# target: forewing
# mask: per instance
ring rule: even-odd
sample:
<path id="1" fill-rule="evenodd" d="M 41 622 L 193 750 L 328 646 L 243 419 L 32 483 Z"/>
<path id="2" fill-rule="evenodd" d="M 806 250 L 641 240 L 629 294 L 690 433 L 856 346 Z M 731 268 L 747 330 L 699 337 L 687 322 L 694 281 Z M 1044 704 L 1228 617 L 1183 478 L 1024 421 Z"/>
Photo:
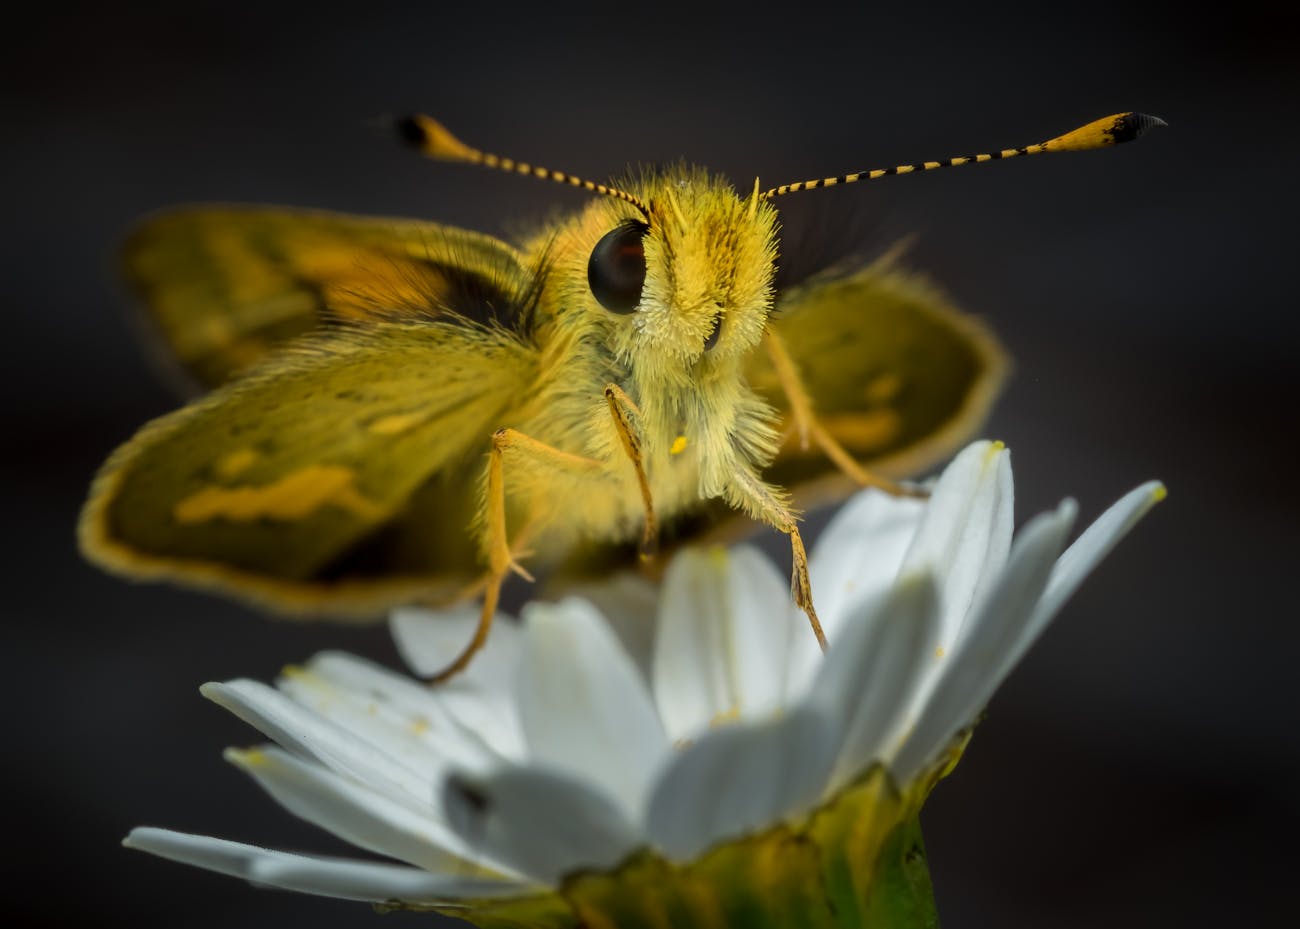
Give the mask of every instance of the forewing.
<path id="1" fill-rule="evenodd" d="M 456 325 L 446 322 L 385 320 L 329 331 L 285 350 L 250 375 L 144 428 L 110 458 L 93 485 L 79 528 L 83 549 L 92 560 L 128 576 L 222 589 L 283 612 L 369 615 L 410 598 L 444 599 L 474 576 L 477 548 L 468 528 L 490 436 L 536 376 L 537 352 L 513 334 L 496 327 Z M 400 554 L 414 547 L 420 550 L 402 563 Z"/>
<path id="2" fill-rule="evenodd" d="M 497 317 L 508 304 L 509 286 L 520 274 L 519 252 L 499 240 L 474 232 L 410 220 L 358 217 L 315 211 L 229 206 L 200 206 L 164 212 L 145 220 L 128 239 L 123 254 L 127 279 L 139 298 L 148 327 L 157 337 L 165 357 L 201 388 L 218 386 L 265 358 L 268 350 L 331 321 L 361 318 L 398 307 L 420 308 L 427 314 L 446 312 L 512 327 L 521 322 Z"/>
<path id="3" fill-rule="evenodd" d="M 883 261 L 847 276 L 812 281 L 782 296 L 771 323 L 794 360 L 818 418 L 855 459 L 874 472 L 895 477 L 919 474 L 948 456 L 981 427 L 1005 377 L 1008 361 L 994 336 L 979 320 L 958 311 L 927 281 Z M 814 446 L 804 450 L 790 433 L 766 477 L 794 492 L 798 504 L 807 507 L 845 495 L 854 485 Z M 765 351 L 755 351 L 746 373 L 751 385 L 782 412 L 788 427 L 788 403 Z"/>

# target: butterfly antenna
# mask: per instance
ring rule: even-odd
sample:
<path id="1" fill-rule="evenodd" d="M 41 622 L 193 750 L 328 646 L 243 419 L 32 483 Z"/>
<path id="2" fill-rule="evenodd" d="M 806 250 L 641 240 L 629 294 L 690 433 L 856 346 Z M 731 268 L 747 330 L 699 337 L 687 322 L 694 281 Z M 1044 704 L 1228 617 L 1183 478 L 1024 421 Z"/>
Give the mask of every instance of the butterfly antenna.
<path id="1" fill-rule="evenodd" d="M 439 160 L 464 162 L 549 180 L 623 200 L 634 206 L 649 219 L 650 213 L 648 207 L 636 197 L 624 191 L 577 177 L 573 175 L 484 152 L 466 145 L 453 135 L 439 122 L 423 114 L 415 114 L 397 120 L 396 127 L 402 139 L 426 156 Z"/>
<path id="2" fill-rule="evenodd" d="M 999 160 L 1051 152 L 1082 151 L 1106 147 L 1137 139 L 1150 128 L 1167 126 L 1166 122 L 1160 118 L 1139 113 L 1130 112 L 1108 116 L 1041 143 L 990 153 L 959 156 L 942 161 L 928 161 L 917 164 L 908 164 L 783 185 L 765 191 L 761 198 L 768 199 L 800 191 L 877 179 L 882 177 Z"/>

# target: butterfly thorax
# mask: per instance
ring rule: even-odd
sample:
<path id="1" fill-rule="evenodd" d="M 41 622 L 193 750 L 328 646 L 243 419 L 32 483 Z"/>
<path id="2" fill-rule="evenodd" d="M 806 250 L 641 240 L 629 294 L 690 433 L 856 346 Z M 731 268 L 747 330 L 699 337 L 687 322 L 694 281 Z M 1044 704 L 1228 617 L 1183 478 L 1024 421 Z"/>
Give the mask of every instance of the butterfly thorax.
<path id="1" fill-rule="evenodd" d="M 614 534 L 630 533 L 638 521 L 641 505 L 633 470 L 608 407 L 604 388 L 616 384 L 634 405 L 631 417 L 657 507 L 665 517 L 721 494 L 737 469 L 760 470 L 776 453 L 772 411 L 747 385 L 741 370 L 746 357 L 758 350 L 772 304 L 777 225 L 775 212 L 765 201 L 739 196 L 728 182 L 697 170 L 678 168 L 625 182 L 650 208 L 649 220 L 628 203 L 601 198 L 571 220 L 538 236 L 524 249 L 550 265 L 539 308 L 537 338 L 549 361 L 540 367 L 549 374 L 534 396 L 526 426 L 542 433 L 534 437 L 564 451 L 608 463 L 607 489 L 616 499 L 617 520 L 584 501 L 594 532 L 607 522 L 623 527 Z M 639 300 L 626 312 L 611 312 L 593 293 L 588 266 L 601 238 L 630 223 L 640 223 L 645 272 Z M 590 480 L 581 489 L 590 495 Z"/>

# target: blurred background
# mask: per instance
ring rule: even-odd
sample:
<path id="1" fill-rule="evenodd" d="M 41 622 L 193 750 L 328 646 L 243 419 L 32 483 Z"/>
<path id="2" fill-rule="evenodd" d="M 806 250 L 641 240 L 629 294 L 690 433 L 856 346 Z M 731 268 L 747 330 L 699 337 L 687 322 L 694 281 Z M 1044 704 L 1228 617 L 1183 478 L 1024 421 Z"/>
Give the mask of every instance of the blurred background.
<path id="1" fill-rule="evenodd" d="M 385 630 L 275 624 L 213 597 L 114 580 L 81 563 L 72 532 L 87 484 L 102 459 L 141 424 L 178 403 L 136 342 L 113 260 L 121 235 L 141 213 L 185 201 L 259 202 L 426 218 L 495 233 L 583 202 L 572 190 L 415 158 L 373 127 L 382 115 L 424 109 L 476 146 L 601 180 L 632 163 L 689 159 L 749 184 L 755 174 L 772 183 L 1038 141 L 1100 115 L 1133 108 L 1166 117 L 1172 128 L 1111 152 L 1046 158 L 793 197 L 782 207 L 859 221 L 868 253 L 915 234 L 909 264 L 930 272 L 962 306 L 987 318 L 1014 354 L 1016 373 L 987 431 L 1014 449 L 1019 520 L 1074 494 L 1086 520 L 1142 479 L 1163 478 L 1171 495 L 1095 574 L 995 699 L 959 770 L 938 788 L 923 816 L 941 920 L 953 927 L 1199 927 L 1290 923 L 1300 823 L 1300 704 L 1293 689 L 1300 632 L 1294 596 L 1298 512 L 1293 463 L 1298 343 L 1295 284 L 1297 29 L 1288 16 L 1226 4 L 1210 16 L 1075 4 L 1026 18 L 972 4 L 950 13 L 926 4 L 726 11 L 641 4 L 514 11 L 492 4 L 392 6 L 372 1 L 335 13 L 324 7 L 191 3 L 152 13 L 62 4 L 12 36 L 2 86 L 8 187 L 3 260 L 9 336 L 0 342 L 6 444 L 1 485 L 10 533 L 6 559 L 7 907 L 29 925 L 366 926 L 381 919 L 364 906 L 266 891 L 119 848 L 131 825 L 162 825 L 281 847 L 336 853 L 342 846 L 286 814 L 219 756 L 224 746 L 255 743 L 255 733 L 197 695 L 200 682 L 243 675 L 262 679 L 326 646 L 397 662 Z M 429 925 L 429 917 L 395 914 L 382 925 Z"/>

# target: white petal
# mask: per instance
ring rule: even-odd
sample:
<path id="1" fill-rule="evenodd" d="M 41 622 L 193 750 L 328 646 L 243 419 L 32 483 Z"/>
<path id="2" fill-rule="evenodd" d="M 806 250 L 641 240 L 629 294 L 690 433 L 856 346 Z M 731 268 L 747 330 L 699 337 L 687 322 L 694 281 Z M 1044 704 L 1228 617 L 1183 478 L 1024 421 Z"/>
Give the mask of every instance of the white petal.
<path id="1" fill-rule="evenodd" d="M 277 682 L 278 689 L 297 703 L 336 724 L 378 752 L 380 756 L 399 765 L 427 795 L 441 772 L 451 760 L 459 760 L 463 766 L 493 767 L 500 759 L 476 734 L 462 731 L 457 723 L 445 714 L 412 717 L 373 691 L 343 685 L 310 667 L 290 667 Z M 436 728 L 442 740 L 424 738 L 423 730 Z"/>
<path id="2" fill-rule="evenodd" d="M 206 684 L 200 689 L 202 694 L 225 708 L 294 754 L 316 761 L 354 781 L 367 784 L 393 798 L 423 808 L 427 806 L 433 789 L 432 777 L 409 768 L 363 737 L 297 703 L 275 689 L 251 680 Z"/>
<path id="3" fill-rule="evenodd" d="M 533 603 L 526 608 L 523 653 L 518 678 L 518 704 L 525 738 L 531 758 L 552 769 L 569 772 L 598 784 L 621 804 L 630 815 L 641 808 L 651 775 L 670 749 L 644 681 L 608 626 L 590 603 L 572 597 L 556 605 Z"/>
<path id="4" fill-rule="evenodd" d="M 943 658 L 939 677 L 891 766 L 900 783 L 906 783 L 935 758 L 953 736 L 976 717 L 1022 654 L 1015 651 L 1017 641 L 1045 587 L 1054 562 L 1068 536 L 1077 509 L 1072 501 L 1067 500 L 1053 513 L 1039 515 L 1020 531 L 1005 569 L 996 580 L 988 596 L 981 600 L 965 634 L 948 657 Z"/>
<path id="5" fill-rule="evenodd" d="M 915 538 L 903 562 L 902 573 L 931 570 L 939 581 L 941 612 L 941 644 L 948 648 L 956 639 L 982 587 L 1002 569 L 1009 549 L 1013 524 L 1013 488 L 1009 453 L 1002 444 L 984 441 L 972 443 L 951 462 L 938 481 Z"/>
<path id="6" fill-rule="evenodd" d="M 611 868 L 645 842 L 614 800 L 590 785 L 561 772 L 510 766 L 486 775 L 451 776 L 442 787 L 442 800 L 451 825 L 465 842 L 492 859 L 504 862 L 518 872 L 548 884 L 557 884 L 564 876 L 581 868 Z"/>
<path id="7" fill-rule="evenodd" d="M 645 814 L 646 830 L 654 844 L 671 858 L 688 861 L 717 842 L 756 831 L 808 810 L 819 798 L 827 782 L 835 755 L 837 727 L 829 715 L 813 704 L 803 704 L 782 715 L 759 722 L 745 722 L 722 726 L 710 731 L 676 755 L 659 778 Z"/>
<path id="8" fill-rule="evenodd" d="M 727 551 L 726 598 L 728 608 L 721 620 L 731 627 L 717 642 L 729 645 L 726 653 L 715 652 L 715 667 L 725 665 L 737 699 L 732 711 L 743 718 L 760 718 L 783 706 L 788 684 L 790 651 L 799 644 L 820 652 L 810 625 L 803 614 L 793 605 L 788 578 L 782 576 L 768 557 L 755 547 L 742 544 Z"/>
<path id="9" fill-rule="evenodd" d="M 512 684 L 519 664 L 522 640 L 519 624 L 506 614 L 498 612 L 484 646 L 472 659 L 467 668 L 432 690 L 440 702 L 470 730 L 479 733 L 484 741 L 506 757 L 519 758 L 522 754 L 522 741 L 513 699 Z M 403 659 L 417 675 L 429 677 L 445 669 L 472 639 L 480 618 L 480 606 L 463 605 L 441 610 L 408 607 L 394 610 L 389 617 L 390 631 Z"/>
<path id="10" fill-rule="evenodd" d="M 1027 648 L 1093 569 L 1153 506 L 1165 498 L 1166 490 L 1159 481 L 1150 481 L 1131 491 L 1114 504 L 1083 532 L 1080 536 L 1061 556 L 1054 567 L 1046 589 L 1024 634 L 1023 648 Z"/>
<path id="11" fill-rule="evenodd" d="M 199 867 L 229 876 L 248 879 L 250 861 L 256 858 L 277 858 L 289 854 L 236 842 L 152 827 L 135 827 L 122 842 L 124 847 L 143 851 L 174 861 Z"/>
<path id="12" fill-rule="evenodd" d="M 441 755 L 455 757 L 478 752 L 509 757 L 521 757 L 524 742 L 513 700 L 512 684 L 515 672 L 489 689 L 454 680 L 434 686 L 418 681 L 346 652 L 322 652 L 307 663 L 307 669 L 342 689 L 369 696 L 394 715 L 404 731 L 429 744 Z"/>
<path id="13" fill-rule="evenodd" d="M 410 867 L 373 862 L 299 855 L 218 839 L 147 827 L 133 829 L 122 845 L 176 861 L 269 886 L 339 898 L 379 902 L 398 900 L 425 903 L 525 894 L 530 886 L 514 882 L 433 874 Z"/>
<path id="14" fill-rule="evenodd" d="M 465 903 L 486 898 L 522 897 L 537 893 L 541 889 L 527 883 L 430 873 L 402 866 L 354 860 L 293 856 L 286 859 L 253 861 L 250 871 L 250 881 L 299 892 L 346 899 L 380 902 L 415 904 Z"/>
<path id="15" fill-rule="evenodd" d="M 760 716 L 781 705 L 786 694 L 790 652 L 798 638 L 806 638 L 815 651 L 816 645 L 808 624 L 791 606 L 788 583 L 765 556 L 753 547 L 741 546 L 728 551 L 721 548 L 683 550 L 669 566 L 665 578 L 656 636 L 652 683 L 655 699 L 670 739 L 691 738 L 718 720 Z"/>
<path id="16" fill-rule="evenodd" d="M 858 604 L 831 647 L 809 699 L 829 708 L 840 726 L 839 748 L 831 790 L 857 776 L 893 746 L 895 735 L 935 659 L 934 653 L 939 620 L 938 597 L 933 578 L 927 574 L 902 577 L 892 589 Z"/>
<path id="17" fill-rule="evenodd" d="M 609 578 L 578 584 L 568 589 L 569 594 L 588 601 L 600 612 L 636 665 L 644 679 L 650 681 L 656 619 L 659 606 L 659 594 L 658 585 L 639 575 L 629 572 L 621 572 Z"/>
<path id="18" fill-rule="evenodd" d="M 423 677 L 430 677 L 446 668 L 473 638 L 480 618 L 480 606 L 462 605 L 441 610 L 412 607 L 397 608 L 389 614 L 389 629 L 401 656 L 414 673 Z M 512 678 L 517 664 L 520 645 L 520 628 L 509 615 L 498 613 L 484 647 L 475 655 L 467 668 L 447 683 L 469 688 L 475 685 L 494 689 Z"/>
<path id="19" fill-rule="evenodd" d="M 492 767 L 503 757 L 519 758 L 523 753 L 522 736 L 506 683 L 496 685 L 500 693 L 488 702 L 475 693 L 462 691 L 453 699 L 446 686 L 430 687 L 351 655 L 331 651 L 316 656 L 304 667 L 289 668 L 277 683 L 278 688 L 299 703 L 353 732 L 414 772 L 436 778 L 435 768 L 453 761 L 463 767 Z"/>
<path id="20" fill-rule="evenodd" d="M 862 602 L 878 595 L 892 585 L 925 511 L 925 502 L 914 498 L 895 497 L 875 489 L 867 489 L 855 495 L 840 509 L 822 532 L 810 557 L 810 575 L 816 608 L 829 642 L 834 647 L 847 618 Z M 791 668 L 788 700 L 805 693 L 820 673 L 823 656 L 815 642 L 801 638 L 793 643 L 789 661 Z"/>
<path id="21" fill-rule="evenodd" d="M 432 795 L 428 812 L 423 814 L 358 784 L 352 783 L 316 764 L 295 757 L 274 747 L 244 751 L 227 750 L 226 758 L 251 776 L 278 802 L 290 812 L 363 849 L 413 864 L 431 872 L 463 875 L 470 868 L 465 859 L 473 853 L 434 811 Z"/>
<path id="22" fill-rule="evenodd" d="M 891 585 L 897 576 L 904 556 L 914 538 L 927 505 L 920 499 L 893 496 L 873 488 L 857 493 L 833 517 L 822 532 L 810 557 L 810 574 L 818 612 L 828 636 L 832 638 L 850 605 L 879 594 Z"/>

